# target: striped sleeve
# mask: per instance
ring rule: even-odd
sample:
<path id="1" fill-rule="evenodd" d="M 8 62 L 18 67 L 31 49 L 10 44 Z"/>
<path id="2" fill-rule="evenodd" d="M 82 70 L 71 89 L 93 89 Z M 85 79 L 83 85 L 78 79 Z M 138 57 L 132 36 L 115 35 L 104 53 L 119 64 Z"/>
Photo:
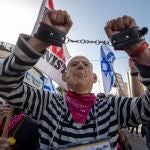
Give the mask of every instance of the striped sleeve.
<path id="1" fill-rule="evenodd" d="M 37 119 L 39 119 L 44 105 L 42 99 L 46 99 L 45 97 L 49 96 L 48 95 L 47 93 L 43 93 L 43 91 L 40 91 L 36 89 L 34 89 L 29 85 L 23 82 L 25 72 L 34 66 L 35 64 L 39 59 L 42 54 L 41 54 L 37 52 L 32 48 L 28 45 L 27 41 L 30 37 L 25 35 L 20 35 L 17 43 L 15 48 L 15 52 L 5 59 L 4 63 L 1 65 L 0 70 L 0 96 L 9 103 L 23 109 L 28 113 L 32 113 L 33 117 Z"/>
<path id="2" fill-rule="evenodd" d="M 146 123 L 150 122 L 150 66 L 143 65 L 139 65 L 136 67 L 138 67 L 140 74 L 139 76 L 141 81 L 146 87 L 147 88 L 145 92 L 141 95 L 138 97 L 133 98 L 123 97 L 114 97 L 116 96 L 110 97 L 108 98 L 114 108 L 115 112 L 116 113 L 118 118 L 118 122 L 120 126 L 120 127 L 124 127 L 130 125 L 134 126 L 139 124 L 142 123 Z"/>

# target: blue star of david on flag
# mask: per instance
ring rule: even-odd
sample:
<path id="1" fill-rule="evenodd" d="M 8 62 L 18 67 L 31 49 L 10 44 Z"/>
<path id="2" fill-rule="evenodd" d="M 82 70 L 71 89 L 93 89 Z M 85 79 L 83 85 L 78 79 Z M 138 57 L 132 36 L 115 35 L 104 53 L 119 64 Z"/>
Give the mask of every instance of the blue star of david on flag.
<path id="1" fill-rule="evenodd" d="M 101 68 L 102 71 L 105 75 L 107 78 L 107 74 L 108 76 L 111 71 L 112 71 L 110 66 L 107 60 L 103 57 L 102 62 L 101 60 L 101 64 L 102 70 Z M 104 66 L 105 66 L 105 67 L 104 68 Z"/>
<path id="2" fill-rule="evenodd" d="M 44 90 L 48 91 L 52 93 L 56 93 L 56 91 L 52 81 L 50 78 L 45 78 L 47 77 L 43 76 L 41 78 L 43 81 L 43 90 Z"/>
<path id="3" fill-rule="evenodd" d="M 102 44 L 104 45 L 101 45 L 101 56 L 100 58 L 101 68 L 103 83 L 104 93 L 107 94 L 109 93 L 113 85 L 115 80 L 114 76 L 114 72 L 112 66 L 113 68 L 113 63 L 115 59 L 115 56 L 111 49 L 106 45 Z"/>

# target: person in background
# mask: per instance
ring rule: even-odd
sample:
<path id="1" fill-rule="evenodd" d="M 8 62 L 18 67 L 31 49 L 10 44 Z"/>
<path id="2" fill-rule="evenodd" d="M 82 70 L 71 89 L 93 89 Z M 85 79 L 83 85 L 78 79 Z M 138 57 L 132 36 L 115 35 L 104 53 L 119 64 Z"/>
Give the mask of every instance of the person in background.
<path id="1" fill-rule="evenodd" d="M 13 113 L 10 119 L 8 127 L 8 137 L 13 137 L 16 141 L 16 142 L 12 147 L 11 145 L 11 149 L 16 150 L 38 150 L 39 136 L 37 123 L 30 117 L 25 114 L 25 113 L 18 109 L 14 108 Z M 7 104 L 0 103 L 0 135 L 2 135 L 6 119 L 10 110 L 10 106 L 11 105 Z"/>
<path id="2" fill-rule="evenodd" d="M 139 80 L 138 75 L 138 70 L 135 65 L 132 59 L 133 58 L 129 58 L 128 63 L 129 65 L 130 79 L 132 97 L 137 97 L 141 95 L 144 91 L 143 85 L 142 84 Z M 131 129 L 131 136 L 132 136 L 134 132 L 134 128 L 135 130 L 135 132 L 138 137 L 138 130 L 139 126 L 132 126 Z"/>
<path id="3" fill-rule="evenodd" d="M 140 95 L 144 92 L 144 87 L 142 83 L 140 81 L 138 77 L 139 73 L 138 74 L 138 70 L 135 65 L 131 58 L 129 60 L 129 65 L 131 80 L 131 91 L 134 97 L 138 97 Z M 150 150 L 150 124 L 142 124 L 141 129 L 141 133 L 143 138 L 145 135 L 146 139 L 146 143 L 149 150 Z M 134 127 L 132 127 L 131 134 L 133 134 Z M 137 130 L 136 133 L 138 136 Z M 136 128 L 138 128 L 137 126 Z"/>
<path id="4" fill-rule="evenodd" d="M 133 136 L 134 130 L 135 128 L 136 136 L 138 136 L 138 126 L 134 126 L 136 127 L 131 127 L 131 136 Z"/>
<path id="5" fill-rule="evenodd" d="M 144 91 L 144 87 L 142 83 L 140 81 L 138 77 L 139 73 L 138 69 L 135 64 L 133 60 L 131 59 L 133 58 L 129 58 L 128 62 L 129 66 L 130 78 L 131 76 L 130 80 L 131 84 L 131 89 L 132 97 L 137 97 L 141 95 Z"/>
<path id="6" fill-rule="evenodd" d="M 66 35 L 72 26 L 72 20 L 66 11 L 58 10 L 52 10 L 44 13 L 43 17 L 38 30 L 34 36 L 30 36 L 21 34 L 16 45 L 15 53 L 7 57 L 1 66 L 0 77 L 0 95 L 9 103 L 23 109 L 26 113 L 31 112 L 33 117 L 37 119 L 39 123 L 40 141 L 40 145 L 39 149 L 44 150 L 68 146 L 68 144 L 76 144 L 80 142 L 84 142 L 103 139 L 109 139 L 109 142 L 112 148 L 116 149 L 118 134 L 118 128 L 130 125 L 137 125 L 142 122 L 150 122 L 150 115 L 144 112 L 147 110 L 145 104 L 150 112 L 150 93 L 149 89 L 150 83 L 150 74 L 148 73 L 150 70 L 150 52 L 148 46 L 146 47 L 145 41 L 137 41 L 131 44 L 129 40 L 123 50 L 129 55 L 133 55 L 139 48 L 142 48 L 142 52 L 135 56 L 133 56 L 137 63 L 142 82 L 147 86 L 147 91 L 141 96 L 135 98 L 121 97 L 115 96 L 101 99 L 97 97 L 92 92 L 93 85 L 97 80 L 97 76 L 93 71 L 93 67 L 90 61 L 84 56 L 77 56 L 72 58 L 67 65 L 66 72 L 63 73 L 63 79 L 67 84 L 68 90 L 64 96 L 36 89 L 23 82 L 24 75 L 26 71 L 33 67 L 44 53 L 46 48 L 50 45 L 62 46 Z M 124 16 L 109 21 L 105 26 L 105 30 L 108 37 L 111 40 L 113 36 L 126 30 L 137 26 L 135 20 L 129 16 Z M 53 64 L 57 68 L 59 64 Z"/>

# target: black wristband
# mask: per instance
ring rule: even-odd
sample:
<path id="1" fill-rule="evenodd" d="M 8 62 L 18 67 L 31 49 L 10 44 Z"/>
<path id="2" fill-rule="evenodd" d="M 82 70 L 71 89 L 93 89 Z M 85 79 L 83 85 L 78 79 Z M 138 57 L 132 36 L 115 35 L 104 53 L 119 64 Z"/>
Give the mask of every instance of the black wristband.
<path id="1" fill-rule="evenodd" d="M 138 76 L 138 72 L 131 72 L 130 75 L 133 76 Z"/>
<path id="2" fill-rule="evenodd" d="M 140 27 L 133 27 L 128 29 L 127 29 L 123 31 L 112 36 L 111 42 L 115 50 L 125 50 L 123 49 L 127 47 L 126 46 L 140 42 L 144 40 L 144 35 L 148 32 L 148 28 L 145 27 L 141 29 L 138 28 Z"/>
<path id="3" fill-rule="evenodd" d="M 42 22 L 41 22 L 39 27 L 37 31 L 34 35 L 34 37 L 40 40 L 48 43 L 48 44 L 62 47 L 62 46 L 65 41 L 65 39 L 66 33 L 63 32 L 57 29 L 46 24 Z"/>

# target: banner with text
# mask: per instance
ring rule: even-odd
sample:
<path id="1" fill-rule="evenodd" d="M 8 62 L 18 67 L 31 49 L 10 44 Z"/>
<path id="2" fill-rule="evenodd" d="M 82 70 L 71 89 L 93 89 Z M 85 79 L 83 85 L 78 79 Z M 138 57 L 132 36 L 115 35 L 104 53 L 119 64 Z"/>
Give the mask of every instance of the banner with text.
<path id="1" fill-rule="evenodd" d="M 67 83 L 63 82 L 62 77 L 62 73 L 64 73 L 66 69 L 66 66 L 65 62 L 70 58 L 70 56 L 65 45 L 63 45 L 63 47 L 50 46 L 45 53 L 40 59 L 36 65 L 34 67 L 40 71 L 53 80 L 57 83 L 63 88 L 67 89 L 66 84 Z"/>
<path id="2" fill-rule="evenodd" d="M 67 89 L 66 83 L 62 81 L 62 73 L 65 71 L 66 67 L 65 63 L 70 57 L 69 53 L 68 52 L 65 44 L 64 43 L 63 47 L 50 46 L 51 47 L 47 48 L 46 53 L 40 59 L 36 65 L 34 67 L 40 71 L 51 79 L 55 81 L 60 86 L 65 89 Z M 32 32 L 32 36 L 35 33 L 38 27 L 39 22 L 40 22 L 45 9 L 49 8 L 47 9 L 53 10 L 54 8 L 53 1 L 51 0 L 43 0 L 39 13 L 36 23 Z"/>

